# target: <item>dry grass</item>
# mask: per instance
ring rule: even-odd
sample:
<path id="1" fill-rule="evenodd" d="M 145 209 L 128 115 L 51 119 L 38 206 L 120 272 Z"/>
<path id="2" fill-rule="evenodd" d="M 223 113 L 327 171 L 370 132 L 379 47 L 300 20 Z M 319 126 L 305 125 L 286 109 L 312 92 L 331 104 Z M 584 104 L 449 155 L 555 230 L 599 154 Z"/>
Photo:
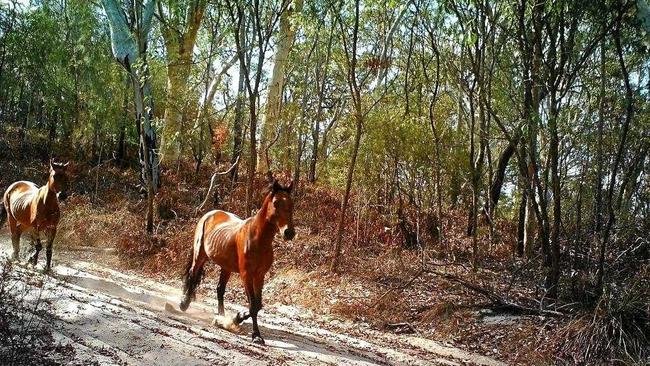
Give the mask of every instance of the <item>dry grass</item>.
<path id="1" fill-rule="evenodd" d="M 561 328 L 560 333 L 567 341 L 565 348 L 566 358 L 570 357 L 577 363 L 592 363 L 597 360 L 607 359 L 620 364 L 642 364 L 650 362 L 650 310 L 647 305 L 650 297 L 650 266 L 646 265 L 627 283 L 607 288 L 606 292 L 598 303 L 594 312 L 578 314 L 567 324 Z"/>
<path id="2" fill-rule="evenodd" d="M 568 363 L 591 359 L 597 354 L 617 357 L 612 353 L 592 352 L 590 357 L 571 358 L 585 350 L 585 342 L 577 342 L 596 331 L 585 315 L 568 324 L 567 319 L 551 319 L 534 316 L 519 316 L 514 323 L 486 324 L 481 309 L 488 305 L 485 299 L 462 286 L 429 272 L 420 273 L 423 261 L 430 268 L 449 273 L 523 302 L 538 297 L 539 265 L 536 261 L 527 262 L 513 258 L 514 224 L 507 220 L 497 220 L 493 239 L 481 228 L 479 242 L 482 269 L 474 273 L 468 265 L 471 255 L 471 239 L 465 236 L 466 209 L 447 209 L 443 218 L 444 241 L 437 243 L 430 227 L 436 217 L 405 207 L 405 215 L 412 223 L 421 219 L 423 249 L 407 250 L 401 245 L 404 232 L 384 229 L 395 226 L 395 214 L 364 206 L 364 198 L 353 195 L 345 234 L 340 274 L 331 274 L 328 268 L 340 210 L 340 192 L 330 188 L 301 184 L 295 199 L 296 239 L 290 242 L 275 241 L 275 263 L 265 289 L 265 302 L 298 306 L 320 315 L 369 323 L 375 328 L 390 331 L 410 331 L 393 329 L 390 324 L 408 322 L 420 335 L 518 364 Z M 118 250 L 122 266 L 161 278 L 177 278 L 186 261 L 191 245 L 194 227 L 199 215 L 193 210 L 203 200 L 212 171 L 204 168 L 195 176 L 191 164 L 182 162 L 178 167 L 163 170 L 163 187 L 156 199 L 156 226 L 153 236 L 144 235 L 144 198 L 137 193 L 137 172 L 107 164 L 97 167 L 75 163 L 73 195 L 65 204 L 57 242 L 70 246 L 114 247 Z M 13 161 L 0 160 L 0 167 L 11 174 L 0 177 L 2 185 L 19 178 L 43 176 L 43 163 L 21 160 L 19 153 Z M 222 182 L 219 188 L 220 208 L 245 217 L 245 185 Z M 236 276 L 227 295 L 235 302 L 246 303 Z M 208 265 L 203 293 L 214 288 L 216 266 Z M 608 306 L 599 319 L 605 320 L 617 315 L 623 325 L 627 311 L 612 311 L 613 306 Z M 255 182 L 255 192 L 261 191 L 265 185 L 264 178 L 258 177 Z M 577 340 L 571 347 L 565 345 L 568 338 Z M 616 334 L 611 327 L 599 334 Z"/>

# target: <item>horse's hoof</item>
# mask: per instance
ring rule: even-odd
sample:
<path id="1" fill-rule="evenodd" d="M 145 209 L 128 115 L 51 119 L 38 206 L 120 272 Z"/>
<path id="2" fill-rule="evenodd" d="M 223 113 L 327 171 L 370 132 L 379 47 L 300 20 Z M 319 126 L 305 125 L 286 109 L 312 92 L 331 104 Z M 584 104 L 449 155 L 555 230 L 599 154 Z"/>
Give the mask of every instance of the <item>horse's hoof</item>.
<path id="1" fill-rule="evenodd" d="M 252 339 L 252 342 L 259 345 L 265 345 L 265 342 L 263 338 L 259 335 L 254 335 Z"/>
<path id="2" fill-rule="evenodd" d="M 184 312 L 188 309 L 189 305 L 189 301 L 184 300 L 180 302 L 179 306 L 180 310 Z"/>

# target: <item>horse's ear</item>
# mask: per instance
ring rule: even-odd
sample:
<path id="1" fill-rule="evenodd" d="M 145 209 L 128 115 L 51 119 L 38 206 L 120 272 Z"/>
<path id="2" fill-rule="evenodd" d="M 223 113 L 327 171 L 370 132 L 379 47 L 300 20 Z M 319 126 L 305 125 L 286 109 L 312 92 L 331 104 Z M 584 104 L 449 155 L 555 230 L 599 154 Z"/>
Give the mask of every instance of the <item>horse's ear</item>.
<path id="1" fill-rule="evenodd" d="M 271 171 L 269 169 L 266 174 L 266 178 L 269 184 L 273 184 L 276 179 L 274 177 Z"/>
<path id="2" fill-rule="evenodd" d="M 294 180 L 292 179 L 289 184 L 286 188 L 286 190 L 290 193 L 292 192 L 294 185 Z"/>
<path id="3" fill-rule="evenodd" d="M 282 187 L 275 177 L 273 180 L 272 187 L 272 192 L 275 193 L 283 189 L 282 188 Z"/>

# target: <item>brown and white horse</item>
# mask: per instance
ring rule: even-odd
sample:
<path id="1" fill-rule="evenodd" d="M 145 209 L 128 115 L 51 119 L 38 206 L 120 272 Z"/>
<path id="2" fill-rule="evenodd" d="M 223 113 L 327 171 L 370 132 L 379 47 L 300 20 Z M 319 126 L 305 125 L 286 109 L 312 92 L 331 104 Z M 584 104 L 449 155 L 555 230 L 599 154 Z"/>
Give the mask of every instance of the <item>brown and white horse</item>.
<path id="1" fill-rule="evenodd" d="M 207 213 L 199 221 L 195 230 L 193 250 L 184 278 L 183 298 L 180 304 L 181 310 L 185 311 L 195 296 L 195 292 L 203 274 L 203 266 L 208 258 L 221 267 L 219 282 L 217 289 L 219 315 L 224 315 L 224 295 L 227 282 L 233 272 L 240 274 L 249 303 L 249 312 L 238 313 L 233 320 L 237 325 L 251 316 L 253 323 L 252 339 L 254 343 L 264 344 L 257 323 L 257 315 L 262 306 L 262 290 L 265 275 L 272 265 L 273 259 L 272 240 L 277 233 L 282 232 L 284 240 L 292 240 L 295 235 L 293 223 L 293 205 L 291 194 L 293 182 L 285 187 L 280 184 L 274 179 L 260 209 L 255 216 L 243 220 L 232 213 L 216 210 Z"/>
<path id="2" fill-rule="evenodd" d="M 40 233 L 44 232 L 47 238 L 46 249 L 46 265 L 45 270 L 49 271 L 51 264 L 52 246 L 60 216 L 59 203 L 59 198 L 65 199 L 68 182 L 66 171 L 68 163 L 62 164 L 51 160 L 49 178 L 47 184 L 39 188 L 34 183 L 26 181 L 19 181 L 10 185 L 3 197 L 3 204 L 0 208 L 0 226 L 7 218 L 12 239 L 13 251 L 12 259 L 18 260 L 20 251 L 20 240 L 22 233 L 31 232 L 32 241 L 35 245 L 35 251 L 29 259 L 29 263 L 36 265 L 41 248 Z"/>

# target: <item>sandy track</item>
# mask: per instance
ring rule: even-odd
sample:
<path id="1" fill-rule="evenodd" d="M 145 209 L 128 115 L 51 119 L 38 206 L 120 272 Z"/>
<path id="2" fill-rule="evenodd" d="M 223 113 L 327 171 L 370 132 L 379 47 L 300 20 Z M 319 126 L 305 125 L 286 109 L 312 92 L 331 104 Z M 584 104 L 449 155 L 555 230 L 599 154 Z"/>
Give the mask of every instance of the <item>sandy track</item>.
<path id="1" fill-rule="evenodd" d="M 497 361 L 417 337 L 392 335 L 367 329 L 361 337 L 355 337 L 326 330 L 318 326 L 318 321 L 297 321 L 304 319 L 297 308 L 269 305 L 260 314 L 260 329 L 266 341 L 265 347 L 250 343 L 250 321 L 242 325 L 240 332 L 234 333 L 215 327 L 212 322 L 216 301 L 208 296 L 193 303 L 186 314 L 177 310 L 179 290 L 146 278 L 124 274 L 110 268 L 85 260 L 79 251 L 62 252 L 55 249 L 54 267 L 52 275 L 44 275 L 38 270 L 21 265 L 14 267 L 25 280 L 18 284 L 30 291 L 25 301 L 35 301 L 38 296 L 52 306 L 54 318 L 43 320 L 53 331 L 56 340 L 75 349 L 79 362 L 106 365 L 377 365 L 415 365 L 462 364 L 501 365 Z M 7 235 L 1 235 L 0 246 L 5 256 L 10 250 Z M 244 308 L 226 304 L 226 312 L 232 314 Z M 28 248 L 23 243 L 23 253 Z"/>

